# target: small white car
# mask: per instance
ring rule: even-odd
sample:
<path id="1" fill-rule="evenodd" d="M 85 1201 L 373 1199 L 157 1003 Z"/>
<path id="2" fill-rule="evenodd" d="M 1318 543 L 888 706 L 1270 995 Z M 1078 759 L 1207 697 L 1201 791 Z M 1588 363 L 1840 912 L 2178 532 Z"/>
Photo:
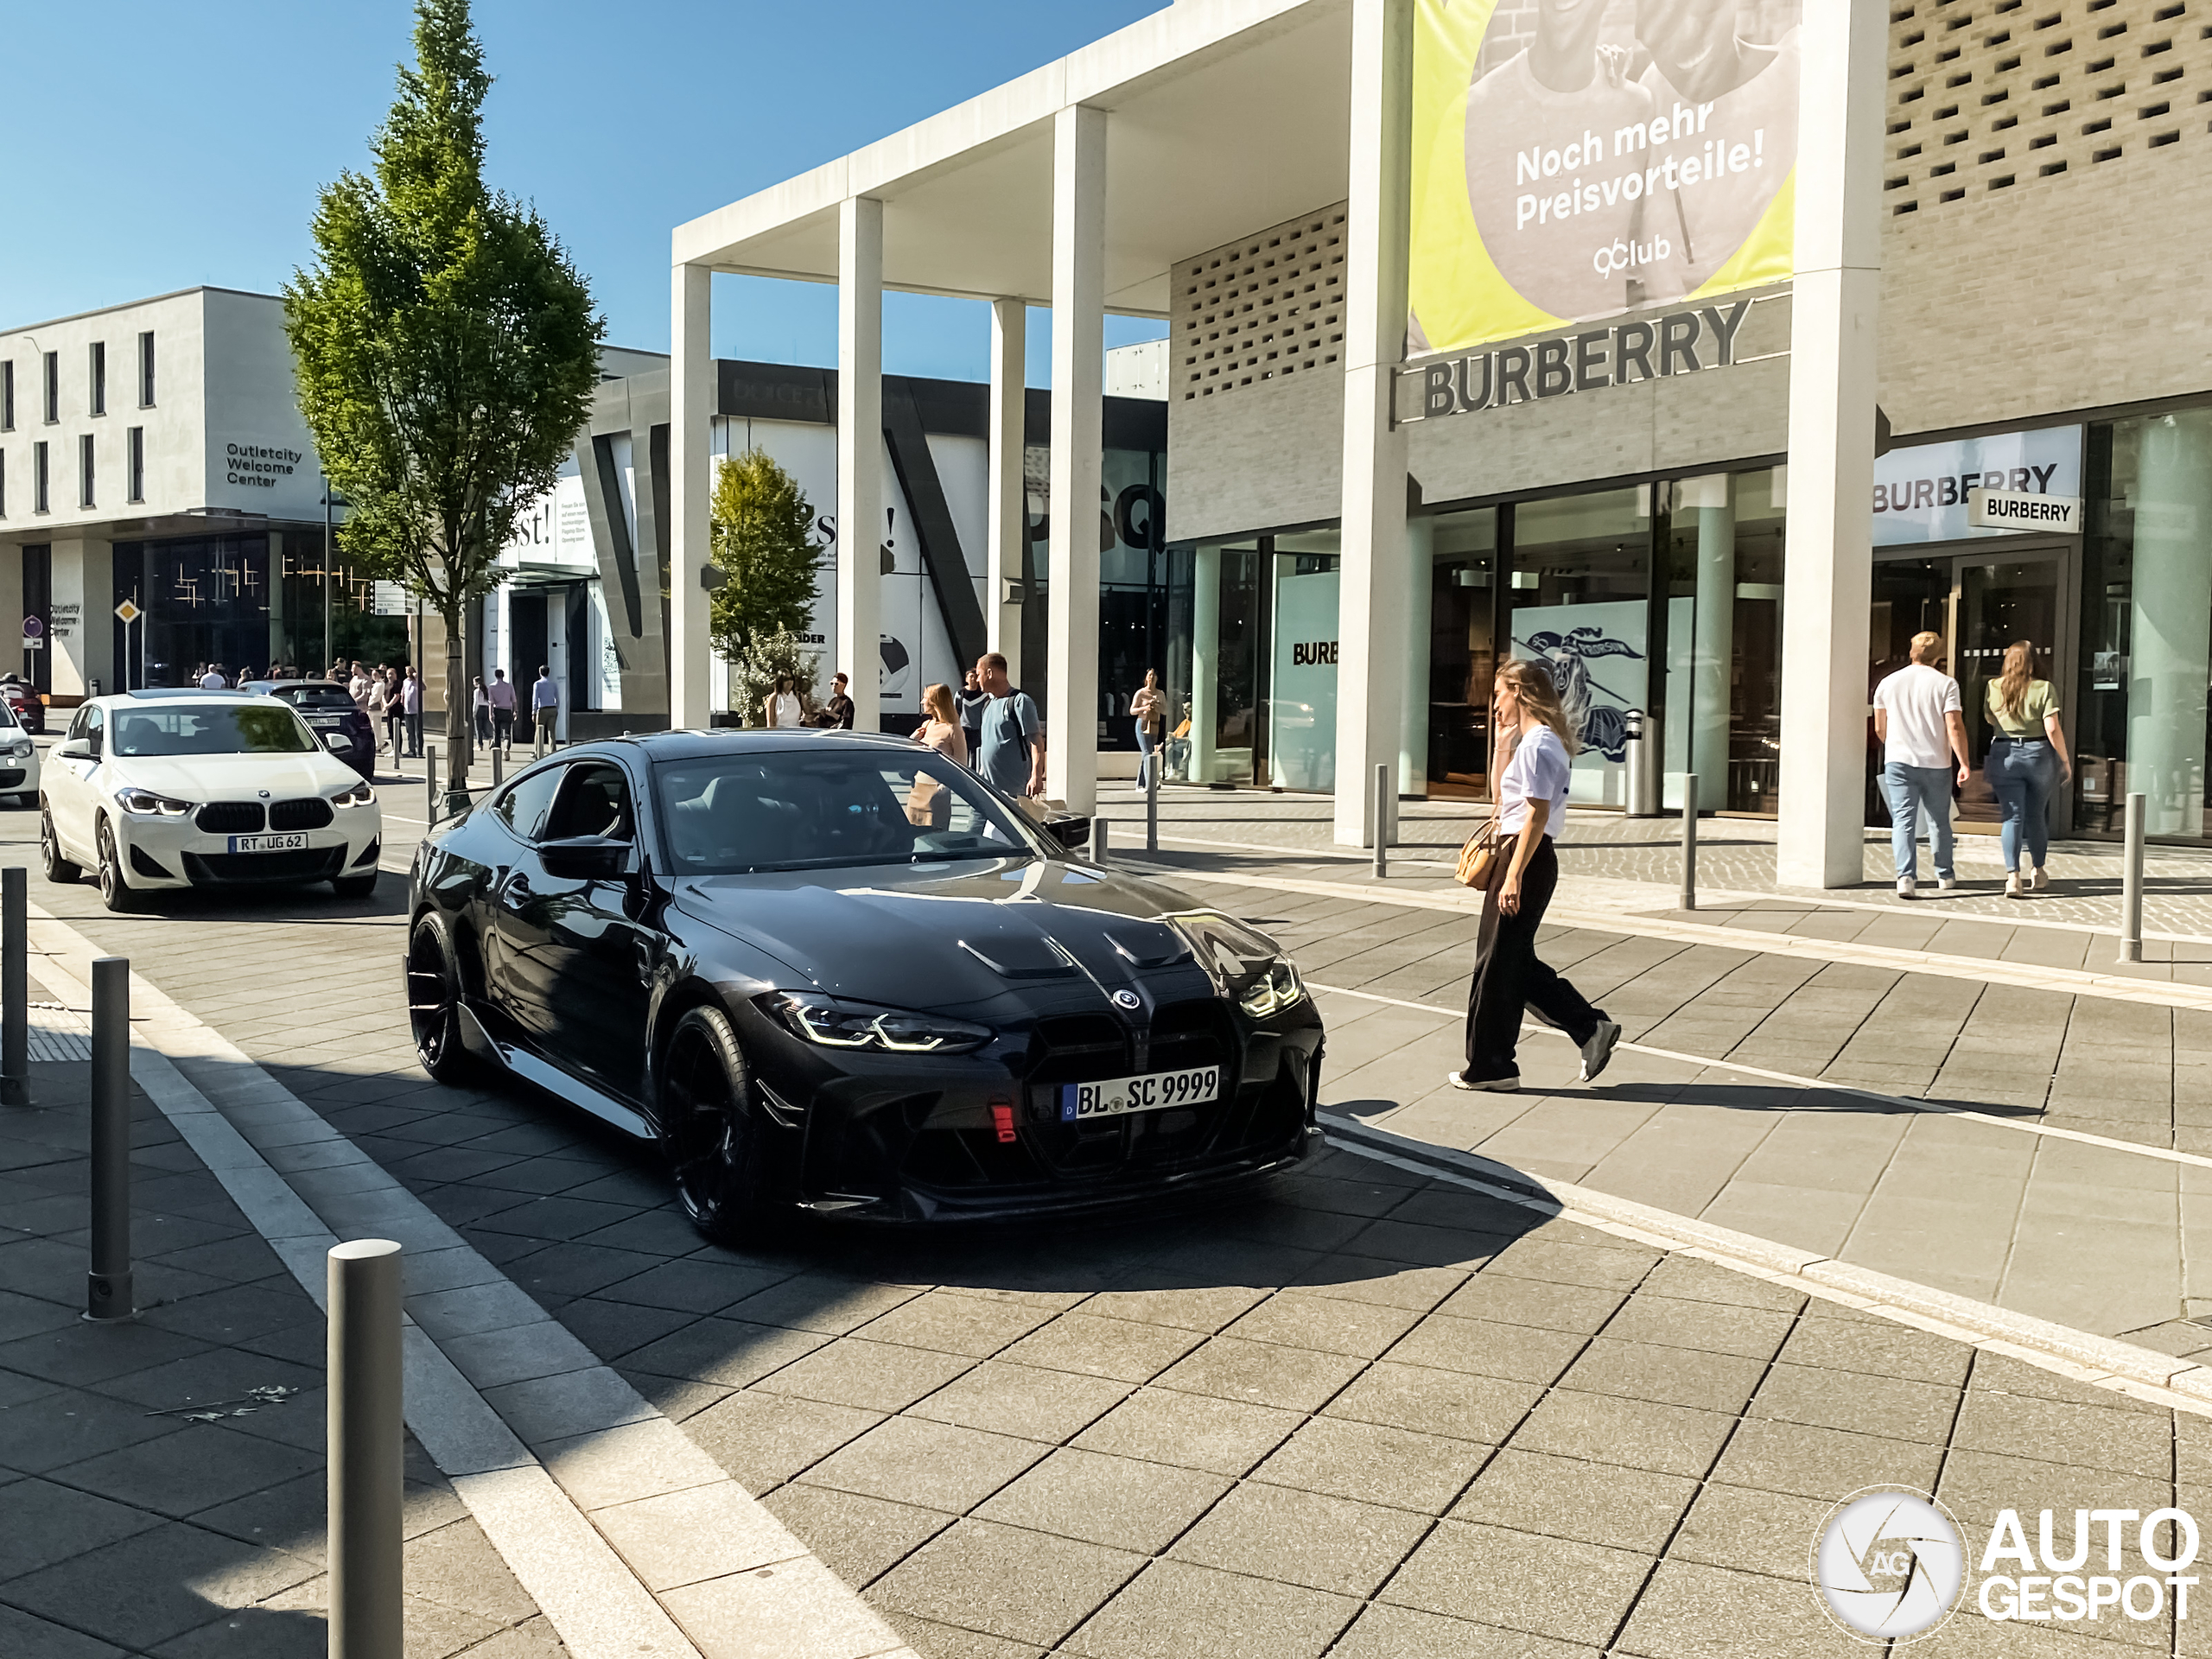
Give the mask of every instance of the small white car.
<path id="1" fill-rule="evenodd" d="M 375 890 L 381 844 L 381 811 L 372 788 L 310 731 L 288 703 L 236 690 L 148 690 L 91 699 L 76 709 L 62 740 L 48 758 L 41 830 L 42 867 L 48 880 L 71 883 L 92 868 L 107 908 L 128 911 L 145 893 L 191 888 L 330 882 L 340 898 L 364 898 Z"/>
<path id="2" fill-rule="evenodd" d="M 20 720 L 4 699 L 0 699 L 0 796 L 10 796 L 18 806 L 35 805 L 40 798 L 41 760 L 30 732 L 21 724 Z"/>

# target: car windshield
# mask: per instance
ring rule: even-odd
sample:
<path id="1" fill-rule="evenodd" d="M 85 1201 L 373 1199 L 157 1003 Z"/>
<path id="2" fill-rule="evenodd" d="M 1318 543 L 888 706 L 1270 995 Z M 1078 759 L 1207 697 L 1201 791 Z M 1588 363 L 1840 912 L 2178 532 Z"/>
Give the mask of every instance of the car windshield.
<path id="1" fill-rule="evenodd" d="M 1014 822 L 1014 813 L 969 771 L 933 752 L 825 745 L 819 748 L 721 755 L 658 766 L 654 775 L 672 864 L 681 873 L 699 874 L 1037 855 L 1037 845 Z"/>
<path id="2" fill-rule="evenodd" d="M 295 715 L 283 707 L 233 705 L 171 707 L 142 710 L 111 710 L 109 753 L 120 756 L 206 755 L 235 753 L 292 753 L 313 752 L 317 746 Z"/>
<path id="3" fill-rule="evenodd" d="M 319 710 L 351 710 L 356 706 L 349 694 L 342 688 L 327 684 L 287 685 L 278 684 L 269 693 L 296 708 Z"/>

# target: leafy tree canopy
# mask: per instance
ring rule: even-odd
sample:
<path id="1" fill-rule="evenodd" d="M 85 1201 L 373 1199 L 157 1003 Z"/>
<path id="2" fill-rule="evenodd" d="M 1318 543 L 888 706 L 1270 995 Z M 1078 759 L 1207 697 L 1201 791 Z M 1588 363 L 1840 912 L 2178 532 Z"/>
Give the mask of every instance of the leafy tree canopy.
<path id="1" fill-rule="evenodd" d="M 813 540 L 814 509 L 791 475 L 772 458 L 756 448 L 723 461 L 717 470 L 710 508 L 715 563 L 728 578 L 711 596 L 709 636 L 724 658 L 734 664 L 755 639 L 770 633 L 801 632 L 810 619 L 817 574 L 826 554 Z"/>

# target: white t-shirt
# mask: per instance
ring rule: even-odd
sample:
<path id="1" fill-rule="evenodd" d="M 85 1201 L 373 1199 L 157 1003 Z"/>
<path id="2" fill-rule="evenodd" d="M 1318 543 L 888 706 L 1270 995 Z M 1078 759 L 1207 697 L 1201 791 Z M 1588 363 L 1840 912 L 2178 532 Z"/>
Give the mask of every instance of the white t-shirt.
<path id="1" fill-rule="evenodd" d="M 201 689 L 225 689 L 227 683 L 222 675 L 211 671 L 203 676 L 199 683 Z"/>
<path id="2" fill-rule="evenodd" d="M 777 728 L 797 727 L 803 722 L 804 714 L 801 701 L 794 695 L 788 692 L 775 695 L 773 704 L 773 720 Z"/>
<path id="3" fill-rule="evenodd" d="M 1544 833 L 1555 837 L 1563 825 L 1571 778 L 1571 761 L 1558 735 L 1548 726 L 1540 724 L 1524 733 L 1502 773 L 1499 785 L 1499 825 L 1502 835 L 1516 834 L 1525 825 L 1531 800 L 1544 800 L 1551 804 Z"/>
<path id="4" fill-rule="evenodd" d="M 1888 714 L 1885 760 L 1923 768 L 1949 768 L 1952 753 L 1944 715 L 1963 710 L 1957 681 L 1928 664 L 1913 664 L 1885 677 L 1874 690 L 1873 707 Z"/>

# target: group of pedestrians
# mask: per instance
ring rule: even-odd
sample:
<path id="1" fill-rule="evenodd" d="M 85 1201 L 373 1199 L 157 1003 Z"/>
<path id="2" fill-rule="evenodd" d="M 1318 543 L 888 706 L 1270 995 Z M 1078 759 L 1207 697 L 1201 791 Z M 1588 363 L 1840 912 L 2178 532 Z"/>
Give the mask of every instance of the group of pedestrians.
<path id="1" fill-rule="evenodd" d="M 356 706 L 371 721 L 372 730 L 382 730 L 378 750 L 389 751 L 394 759 L 420 757 L 423 752 L 424 686 L 420 676 L 412 664 L 396 668 L 379 663 L 372 671 L 357 660 L 349 664 L 334 664 L 330 678 L 345 684 Z"/>
<path id="2" fill-rule="evenodd" d="M 1917 847 L 1919 825 L 1927 822 L 1937 890 L 1956 888 L 1952 786 L 1967 787 L 1974 772 L 1961 690 L 1955 679 L 1942 669 L 1942 636 L 1923 631 L 1910 641 L 1908 664 L 1879 682 L 1872 698 L 1875 734 L 1884 748 L 1883 779 L 1891 819 L 1896 891 L 1902 899 L 1918 896 Z M 2001 810 L 2000 841 L 2008 898 L 2047 889 L 2048 810 L 2051 795 L 2072 776 L 2057 694 L 2050 682 L 2034 677 L 2035 645 L 2024 639 L 2005 648 L 2000 674 L 1985 686 L 1985 709 L 1992 731 L 1983 772 Z"/>
<path id="3" fill-rule="evenodd" d="M 503 669 L 494 668 L 492 683 L 487 687 L 481 676 L 474 677 L 472 685 L 471 726 L 475 748 L 489 747 L 505 754 L 512 754 L 518 722 L 520 705 L 516 685 L 508 680 Z M 557 739 L 561 696 L 559 685 L 546 665 L 540 665 L 530 694 L 530 728 L 533 758 L 548 753 Z"/>

